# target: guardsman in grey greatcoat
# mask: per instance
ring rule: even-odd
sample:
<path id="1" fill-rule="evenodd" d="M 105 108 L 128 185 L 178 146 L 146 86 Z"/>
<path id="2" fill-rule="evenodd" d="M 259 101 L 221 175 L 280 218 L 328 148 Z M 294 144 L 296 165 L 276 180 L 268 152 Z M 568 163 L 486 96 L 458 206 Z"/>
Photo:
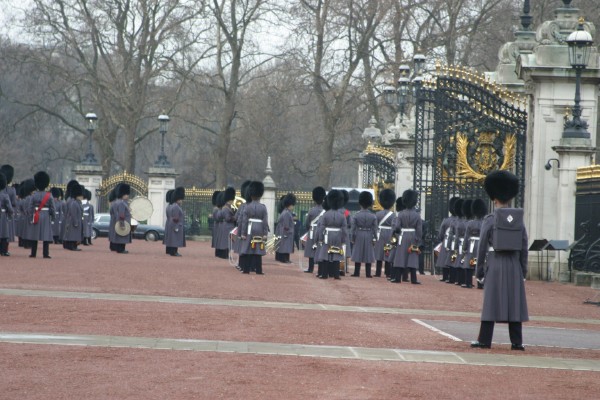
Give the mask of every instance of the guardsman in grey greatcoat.
<path id="1" fill-rule="evenodd" d="M 419 257 L 420 251 L 419 246 L 422 239 L 422 220 L 420 215 L 415 209 L 418 199 L 418 192 L 411 190 L 405 190 L 402 196 L 402 202 L 405 209 L 399 212 L 394 225 L 394 234 L 398 235 L 397 240 L 396 252 L 394 257 L 393 268 L 395 271 L 395 277 L 390 281 L 396 283 L 400 283 L 402 276 L 402 271 L 408 269 L 410 272 L 411 284 L 421 284 L 417 280 L 417 270 L 419 266 Z"/>
<path id="2" fill-rule="evenodd" d="M 17 195 L 16 188 L 11 185 L 14 174 L 14 169 L 11 165 L 5 164 L 0 167 L 0 173 L 4 174 L 6 181 L 6 187 L 1 191 L 8 195 L 13 210 L 17 210 Z M 7 221 L 8 230 L 7 241 L 3 242 L 0 248 L 0 254 L 4 256 L 9 256 L 9 243 L 14 242 L 15 232 L 16 228 L 14 220 L 16 219 L 14 214 L 8 218 Z"/>
<path id="3" fill-rule="evenodd" d="M 245 202 L 240 204 L 236 213 L 236 222 L 237 234 L 232 238 L 233 242 L 233 251 L 239 255 L 240 251 L 241 241 L 241 231 L 240 227 L 244 209 L 246 204 L 252 200 L 247 199 L 247 194 L 246 192 L 248 187 L 251 182 L 250 180 L 245 180 L 242 184 L 240 188 L 240 193 Z M 242 261 L 241 256 L 238 260 L 238 265 L 236 265 L 236 268 L 241 271 L 242 269 L 241 265 Z"/>
<path id="4" fill-rule="evenodd" d="M 218 257 L 218 251 L 215 246 L 218 228 L 218 220 L 217 222 L 218 213 L 220 209 L 217 205 L 218 197 L 221 191 L 214 191 L 211 199 L 213 207 L 211 216 L 212 218 L 211 247 L 215 249 L 215 256 Z"/>
<path id="5" fill-rule="evenodd" d="M 395 276 L 395 272 L 393 269 L 393 264 L 397 247 L 397 236 L 395 235 L 393 230 L 397 220 L 399 212 L 405 209 L 402 199 L 402 195 L 396 199 L 395 204 L 395 210 L 396 212 L 392 220 L 392 233 L 390 237 L 390 243 L 387 245 L 390 249 L 388 253 L 386 253 L 386 259 L 384 260 L 390 264 L 390 270 L 387 279 L 391 281 Z"/>
<path id="6" fill-rule="evenodd" d="M 84 189 L 84 194 L 82 203 L 83 207 L 83 242 L 82 244 L 87 246 L 92 244 L 91 240 L 92 236 L 93 228 L 93 224 L 95 217 L 95 211 L 94 207 L 91 203 L 91 197 L 92 199 L 91 191 L 87 189 Z"/>
<path id="7" fill-rule="evenodd" d="M 472 200 L 464 199 L 460 205 L 460 209 L 455 210 L 458 218 L 455 231 L 455 251 L 456 257 L 453 266 L 455 267 L 450 271 L 454 271 L 454 277 L 453 281 L 455 285 L 461 285 L 464 280 L 464 276 L 462 264 L 462 260 L 464 256 L 463 248 L 465 240 L 466 226 L 469 218 L 466 213 L 466 208 L 468 208 L 468 213 L 470 216 L 470 211 Z"/>
<path id="8" fill-rule="evenodd" d="M 5 190 L 7 185 L 6 176 L 0 172 L 0 256 L 7 256 L 11 255 L 7 251 L 3 250 L 8 247 L 9 233 L 10 235 L 9 227 L 9 223 L 12 223 L 14 211 L 8 194 Z"/>
<path id="9" fill-rule="evenodd" d="M 231 206 L 235 198 L 235 189 L 232 187 L 227 187 L 225 191 L 220 193 L 217 199 L 217 206 L 221 208 L 217 214 L 217 220 L 219 223 L 215 243 L 215 247 L 218 251 L 217 257 L 225 259 L 229 259 L 229 240 L 231 232 L 235 227 L 236 219 L 235 213 Z"/>
<path id="10" fill-rule="evenodd" d="M 461 232 L 464 236 L 464 229 L 465 225 L 462 216 L 462 204 L 464 203 L 464 199 L 458 199 L 454 205 L 454 217 L 451 223 L 452 238 L 451 239 L 449 256 L 446 263 L 449 268 L 449 278 L 447 283 L 454 284 L 456 281 L 457 272 L 456 264 L 458 257 L 458 250 Z"/>
<path id="11" fill-rule="evenodd" d="M 448 209 L 451 215 L 443 219 L 438 232 L 437 240 L 440 245 L 440 249 L 436 261 L 436 268 L 442 269 L 442 278 L 439 280 L 443 282 L 449 281 L 449 269 L 446 264 L 446 262 L 449 256 L 449 252 L 451 236 L 451 223 L 454 218 L 454 204 L 460 197 L 453 197 L 449 200 Z"/>
<path id="12" fill-rule="evenodd" d="M 314 231 L 313 245 L 314 255 L 314 261 L 318 266 L 316 278 L 321 278 L 324 274 L 328 274 L 325 264 L 325 260 L 321 258 L 321 251 L 322 243 L 318 241 L 317 236 L 317 232 L 321 229 L 322 223 L 322 215 L 318 221 Z M 330 210 L 327 198 L 325 197 L 322 204 L 323 209 L 324 213 Z"/>
<path id="13" fill-rule="evenodd" d="M 461 211 L 463 218 L 464 225 L 464 229 L 462 235 L 460 233 L 458 251 L 457 249 L 458 256 L 455 264 L 457 273 L 455 284 L 462 286 L 466 281 L 466 272 L 469 264 L 465 265 L 465 255 L 468 250 L 467 245 L 468 241 L 467 238 L 467 229 L 472 219 L 472 206 L 473 200 L 468 199 L 463 202 Z"/>
<path id="14" fill-rule="evenodd" d="M 33 179 L 28 179 L 20 183 L 19 194 L 20 200 L 18 206 L 18 212 L 20 216 L 19 222 L 19 239 L 22 246 L 26 249 L 31 249 L 31 242 L 33 234 L 33 228 L 28 214 L 29 208 L 29 204 L 31 200 L 31 195 L 35 190 L 35 185 Z"/>
<path id="15" fill-rule="evenodd" d="M 294 252 L 294 232 L 295 224 L 292 212 L 296 202 L 296 196 L 292 193 L 287 193 L 282 200 L 282 205 L 283 209 L 279 217 L 277 226 L 280 239 L 278 250 L 279 256 L 278 260 L 283 263 L 290 264 L 290 254 Z"/>
<path id="16" fill-rule="evenodd" d="M 374 244 L 377 239 L 377 217 L 368 210 L 373 204 L 373 197 L 370 192 L 364 191 L 359 194 L 358 200 L 361 210 L 352 216 L 351 223 L 350 239 L 352 246 L 352 252 L 351 259 L 355 264 L 354 272 L 352 276 L 356 277 L 360 276 L 361 263 L 365 263 L 365 272 L 367 278 L 371 278 L 371 266 L 375 259 Z"/>
<path id="17" fill-rule="evenodd" d="M 59 244 L 60 240 L 60 229 L 63 218 L 63 210 L 61 202 L 61 194 L 60 189 L 56 187 L 51 187 L 51 193 L 54 200 L 55 209 L 56 213 L 54 220 L 52 222 L 52 229 L 54 244 Z"/>
<path id="18" fill-rule="evenodd" d="M 315 259 L 314 261 L 315 251 L 313 247 L 315 240 L 316 228 L 319 220 L 324 213 L 322 204 L 326 194 L 325 188 L 318 186 L 312 189 L 312 198 L 315 204 L 315 206 L 311 208 L 307 214 L 305 222 L 306 234 L 306 240 L 304 246 L 304 257 L 308 257 L 308 268 L 303 272 L 312 273 L 314 270 Z"/>
<path id="19" fill-rule="evenodd" d="M 473 288 L 472 282 L 475 268 L 477 261 L 477 252 L 479 244 L 481 227 L 483 218 L 487 213 L 488 209 L 486 203 L 481 199 L 476 199 L 472 202 L 471 209 L 471 215 L 475 218 L 468 222 L 466 230 L 464 249 L 465 255 L 463 259 L 463 268 L 465 268 L 465 283 L 461 286 L 464 288 Z"/>
<path id="20" fill-rule="evenodd" d="M 131 243 L 131 233 L 123 235 L 118 234 L 115 228 L 117 223 L 121 224 L 119 229 L 123 229 L 127 223 L 131 227 L 131 213 L 129 208 L 128 201 L 131 189 L 129 184 L 121 183 L 115 187 L 115 191 L 116 199 L 111 203 L 110 213 L 111 219 L 109 225 L 109 240 L 111 244 L 111 250 L 121 254 L 128 254 L 128 250 L 126 250 L 126 244 Z"/>
<path id="21" fill-rule="evenodd" d="M 247 194 L 252 200 L 244 209 L 244 213 L 242 219 L 241 229 L 242 235 L 241 239 L 240 254 L 245 256 L 246 260 L 243 266 L 243 274 L 249 274 L 252 269 L 259 275 L 263 275 L 262 266 L 262 258 L 266 253 L 265 247 L 269 231 L 268 220 L 268 214 L 266 206 L 260 202 L 264 192 L 264 186 L 262 182 L 258 181 L 253 181 L 248 187 Z"/>
<path id="22" fill-rule="evenodd" d="M 340 191 L 333 189 L 327 195 L 327 203 L 331 209 L 325 212 L 321 218 L 319 224 L 317 231 L 317 239 L 321 246 L 319 250 L 319 259 L 323 260 L 323 269 L 321 279 L 327 279 L 330 274 L 336 279 L 340 279 L 340 261 L 344 260 L 346 256 L 343 251 L 343 246 L 348 240 L 346 216 L 338 210 L 344 206 L 344 196 Z"/>
<path id="23" fill-rule="evenodd" d="M 45 171 L 39 171 L 34 176 L 34 183 L 37 191 L 32 194 L 28 206 L 27 218 L 31 229 L 29 239 L 31 242 L 31 252 L 30 257 L 35 258 L 37 254 L 38 241 L 43 241 L 43 258 L 51 258 L 49 254 L 49 245 L 53 240 L 51 221 L 55 216 L 54 202 L 51 193 L 45 190 L 48 186 L 50 182 L 50 177 Z"/>
<path id="24" fill-rule="evenodd" d="M 491 346 L 495 322 L 508 323 L 512 350 L 524 350 L 522 335 L 522 322 L 529 321 L 524 280 L 528 269 L 528 239 L 523 218 L 523 209 L 510 208 L 510 202 L 519 192 L 519 179 L 509 171 L 501 170 L 489 173 L 485 178 L 484 187 L 488 195 L 494 204 L 495 211 L 483 220 L 480 233 L 480 241 L 477 253 L 477 278 L 485 280 L 480 330 L 478 340 L 471 343 L 471 347 L 480 348 L 490 348 Z"/>
<path id="25" fill-rule="evenodd" d="M 173 193 L 175 189 L 172 189 L 167 191 L 165 198 L 167 206 L 166 207 L 165 214 L 166 218 L 165 223 L 165 233 L 163 239 L 163 244 L 166 244 L 168 238 L 170 234 L 171 229 L 170 225 L 171 221 L 171 211 L 173 203 L 172 198 Z M 165 246 L 165 253 L 170 256 L 171 251 L 169 247 Z"/>
<path id="26" fill-rule="evenodd" d="M 170 207 L 168 218 L 169 218 L 165 227 L 165 236 L 164 243 L 169 255 L 178 257 L 182 255 L 178 252 L 178 248 L 187 246 L 186 245 L 184 223 L 185 219 L 185 215 L 181 205 L 185 197 L 185 187 L 177 187 L 172 193 L 170 199 L 172 203 Z"/>
<path id="27" fill-rule="evenodd" d="M 384 189 L 379 192 L 379 203 L 383 209 L 379 211 L 375 214 L 377 219 L 377 239 L 374 248 L 376 263 L 376 269 L 375 276 L 380 278 L 383 264 L 385 276 L 389 276 L 391 271 L 391 263 L 387 261 L 385 255 L 391 250 L 389 244 L 392 234 L 392 225 L 395 214 L 391 209 L 394 205 L 396 197 L 395 192 L 391 189 Z"/>
<path id="28" fill-rule="evenodd" d="M 73 185 L 70 189 L 69 199 L 67 200 L 64 223 L 65 227 L 64 226 L 65 231 L 63 239 L 63 247 L 68 250 L 75 251 L 81 251 L 78 245 L 83 242 L 84 226 L 83 206 L 82 202 L 84 197 L 84 187 L 80 185 Z"/>

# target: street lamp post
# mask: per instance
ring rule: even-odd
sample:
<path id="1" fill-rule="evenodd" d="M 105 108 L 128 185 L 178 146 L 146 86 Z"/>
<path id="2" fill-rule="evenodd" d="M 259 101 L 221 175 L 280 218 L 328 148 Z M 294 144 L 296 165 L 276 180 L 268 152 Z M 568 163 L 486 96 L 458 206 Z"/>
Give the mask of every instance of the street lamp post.
<path id="1" fill-rule="evenodd" d="M 98 118 L 94 112 L 90 112 L 85 115 L 85 119 L 87 120 L 88 124 L 87 130 L 89 139 L 88 144 L 88 151 L 82 163 L 88 165 L 97 165 L 98 163 L 93 152 L 93 147 L 92 136 L 97 126 L 97 122 Z"/>
<path id="2" fill-rule="evenodd" d="M 171 163 L 167 159 L 164 149 L 164 139 L 168 129 L 168 124 L 170 120 L 167 114 L 162 114 L 158 116 L 159 126 L 159 131 L 161 134 L 161 152 L 156 162 L 155 161 L 155 166 L 158 167 L 167 168 L 171 166 Z"/>
<path id="3" fill-rule="evenodd" d="M 589 139 L 591 134 L 587 131 L 588 125 L 587 121 L 581 119 L 582 109 L 580 105 L 581 97 L 580 89 L 581 83 L 581 76 L 582 72 L 586 67 L 589 61 L 593 40 L 590 34 L 584 30 L 584 20 L 580 17 L 578 28 L 576 31 L 570 34 L 566 41 L 569 47 L 569 59 L 571 66 L 575 69 L 576 75 L 576 79 L 575 104 L 572 110 L 573 118 L 564 124 L 563 138 L 578 138 Z"/>
<path id="4" fill-rule="evenodd" d="M 418 53 L 413 56 L 414 72 L 412 80 L 410 79 L 411 71 L 410 67 L 404 64 L 399 67 L 400 76 L 397 83 L 397 87 L 389 85 L 383 89 L 385 103 L 389 106 L 395 106 L 400 117 L 400 121 L 403 121 L 406 113 L 406 107 L 409 102 L 411 96 L 416 97 L 418 91 L 422 82 L 422 75 L 424 70 L 426 59 L 425 55 Z M 413 93 L 411 93 L 411 85 L 412 87 Z"/>

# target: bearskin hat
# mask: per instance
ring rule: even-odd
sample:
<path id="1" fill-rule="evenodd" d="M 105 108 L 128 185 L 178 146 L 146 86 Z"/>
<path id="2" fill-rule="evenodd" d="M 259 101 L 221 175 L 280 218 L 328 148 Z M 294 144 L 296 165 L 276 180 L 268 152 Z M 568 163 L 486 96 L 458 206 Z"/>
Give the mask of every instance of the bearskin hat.
<path id="1" fill-rule="evenodd" d="M 60 189 L 56 187 L 52 187 L 51 190 L 50 189 L 53 198 L 60 198 Z"/>
<path id="2" fill-rule="evenodd" d="M 448 208 L 449 206 L 449 211 L 452 216 L 454 216 L 456 215 L 454 209 L 455 203 L 461 198 L 459 197 L 452 197 L 449 201 Z"/>
<path id="3" fill-rule="evenodd" d="M 491 200 L 497 200 L 505 203 L 516 197 L 519 191 L 519 181 L 517 177 L 509 171 L 503 170 L 497 170 L 489 173 L 484 180 L 484 188 Z"/>
<path id="4" fill-rule="evenodd" d="M 225 197 L 225 192 L 221 190 L 217 196 L 216 203 L 216 207 L 221 208 L 226 204 Z"/>
<path id="5" fill-rule="evenodd" d="M 395 210 L 398 212 L 404 210 L 406 207 L 404 205 L 402 197 L 398 197 L 395 202 Z"/>
<path id="6" fill-rule="evenodd" d="M 344 205 L 344 196 L 342 192 L 343 191 L 332 189 L 326 196 L 329 207 L 333 210 L 337 210 L 343 207 Z"/>
<path id="7" fill-rule="evenodd" d="M 21 191 L 20 196 L 22 199 L 30 195 L 31 195 L 31 193 L 35 191 L 36 187 L 33 179 L 27 179 L 21 183 L 20 190 Z"/>
<path id="8" fill-rule="evenodd" d="M 348 203 L 350 198 L 349 196 L 349 192 L 347 190 L 343 189 L 339 191 L 342 193 L 343 199 L 343 205 L 340 207 L 339 208 L 345 207 Z"/>
<path id="9" fill-rule="evenodd" d="M 120 199 L 124 196 L 126 195 L 130 195 L 130 191 L 131 191 L 130 185 L 125 183 L 121 183 L 118 187 L 117 192 L 117 198 Z"/>
<path id="10" fill-rule="evenodd" d="M 1 190 L 5 189 L 7 185 L 7 181 L 6 176 L 2 173 L 0 171 L 0 190 Z"/>
<path id="11" fill-rule="evenodd" d="M 460 218 L 460 217 L 464 217 L 463 216 L 462 208 L 464 201 L 463 199 L 458 199 L 454 204 L 454 215 Z"/>
<path id="12" fill-rule="evenodd" d="M 462 215 L 468 219 L 471 219 L 473 216 L 472 210 L 472 206 L 473 200 L 469 199 L 463 202 L 462 209 Z"/>
<path id="13" fill-rule="evenodd" d="M 387 209 L 391 208 L 394 205 L 396 197 L 395 192 L 391 189 L 383 189 L 383 190 L 379 192 L 379 202 L 382 207 L 382 208 Z"/>
<path id="14" fill-rule="evenodd" d="M 185 198 L 185 188 L 181 186 L 176 188 L 175 188 L 172 194 L 171 201 L 172 199 L 172 203 L 174 203 L 180 200 L 184 200 Z"/>
<path id="15" fill-rule="evenodd" d="M 250 180 L 245 180 L 247 181 L 243 182 L 240 188 L 241 197 L 245 199 L 246 199 L 246 193 L 247 189 L 251 182 Z"/>
<path id="16" fill-rule="evenodd" d="M 278 201 L 277 204 L 277 213 L 280 214 L 283 212 L 284 208 L 285 208 L 283 204 L 284 198 L 286 196 L 281 196 Z"/>
<path id="17" fill-rule="evenodd" d="M 35 186 L 38 190 L 42 191 L 46 189 L 50 182 L 50 178 L 48 174 L 44 171 L 38 171 L 34 176 L 34 180 Z"/>
<path id="18" fill-rule="evenodd" d="M 224 192 L 225 199 L 225 203 L 226 202 L 235 200 L 236 195 L 236 191 L 235 188 L 231 187 L 227 187 Z"/>
<path id="19" fill-rule="evenodd" d="M 326 196 L 326 192 L 324 188 L 320 186 L 318 186 L 312 189 L 312 197 L 313 201 L 317 204 L 322 204 Z"/>
<path id="20" fill-rule="evenodd" d="M 7 185 L 11 183 L 14 176 L 14 169 L 11 165 L 5 164 L 0 167 L 0 172 L 4 175 L 6 179 Z"/>
<path id="21" fill-rule="evenodd" d="M 173 196 L 174 189 L 169 189 L 166 194 L 165 199 L 168 205 L 173 203 L 172 198 L 172 194 Z"/>
<path id="22" fill-rule="evenodd" d="M 374 202 L 373 197 L 371 193 L 367 191 L 362 191 L 359 195 L 358 202 L 360 206 L 366 209 L 372 206 Z"/>
<path id="23" fill-rule="evenodd" d="M 84 188 L 83 186 L 78 184 L 78 185 L 72 187 L 71 190 L 71 198 L 75 198 L 74 199 L 80 196 L 84 197 Z"/>
<path id="24" fill-rule="evenodd" d="M 72 180 L 67 183 L 66 188 L 65 195 L 65 199 L 68 199 L 70 196 L 71 198 L 71 191 L 74 186 L 79 185 L 78 181 L 74 180 Z"/>
<path id="25" fill-rule="evenodd" d="M 91 200 L 92 196 L 92 194 L 90 190 L 86 189 L 84 189 L 84 199 L 88 200 L 89 201 Z"/>
<path id="26" fill-rule="evenodd" d="M 403 192 L 402 199 L 403 205 L 408 209 L 414 208 L 416 206 L 418 199 L 418 192 L 414 190 L 408 189 Z"/>
<path id="27" fill-rule="evenodd" d="M 296 203 L 296 197 L 293 193 L 289 193 L 283 197 L 283 207 L 286 208 L 292 205 L 295 205 Z"/>
<path id="28" fill-rule="evenodd" d="M 478 198 L 474 200 L 471 207 L 472 213 L 472 215 L 476 218 L 480 219 L 487 215 L 488 211 L 487 205 L 483 200 Z"/>
<path id="29" fill-rule="evenodd" d="M 218 191 L 214 191 L 212 195 L 212 205 L 215 206 L 216 206 L 217 202 L 218 194 L 219 196 L 220 191 L 216 190 Z"/>
<path id="30" fill-rule="evenodd" d="M 111 203 L 116 200 L 117 196 L 117 193 L 118 185 L 109 193 L 108 198 L 109 203 Z"/>
<path id="31" fill-rule="evenodd" d="M 264 185 L 262 182 L 258 181 L 253 181 L 249 186 L 247 190 L 248 191 L 248 195 L 253 199 L 258 199 L 262 197 L 264 193 Z"/>

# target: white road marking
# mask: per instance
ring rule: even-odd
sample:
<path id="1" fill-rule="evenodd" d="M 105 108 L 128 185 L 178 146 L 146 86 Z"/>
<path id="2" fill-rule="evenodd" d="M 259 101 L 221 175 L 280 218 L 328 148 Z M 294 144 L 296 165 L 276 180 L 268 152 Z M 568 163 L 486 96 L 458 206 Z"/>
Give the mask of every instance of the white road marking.
<path id="1" fill-rule="evenodd" d="M 434 332 L 441 334 L 441 335 L 451 339 L 451 340 L 459 342 L 463 342 L 462 341 L 461 339 L 443 331 L 418 319 L 410 319 L 414 322 L 421 325 Z"/>

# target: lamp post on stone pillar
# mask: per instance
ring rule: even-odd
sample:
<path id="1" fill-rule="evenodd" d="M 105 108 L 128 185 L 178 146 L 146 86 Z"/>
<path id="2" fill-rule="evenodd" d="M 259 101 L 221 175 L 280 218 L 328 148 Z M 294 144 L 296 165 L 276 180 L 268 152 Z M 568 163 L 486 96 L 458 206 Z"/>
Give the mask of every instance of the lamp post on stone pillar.
<path id="1" fill-rule="evenodd" d="M 98 163 L 93 152 L 93 145 L 92 136 L 97 126 L 97 122 L 98 118 L 96 114 L 92 112 L 86 114 L 85 118 L 87 122 L 87 128 L 89 141 L 88 142 L 88 151 L 81 163 L 85 165 L 97 165 Z"/>
<path id="2" fill-rule="evenodd" d="M 91 202 L 98 211 L 97 192 L 102 182 L 102 167 L 98 162 L 93 152 L 93 142 L 92 140 L 93 134 L 97 127 L 98 116 L 92 112 L 88 112 L 85 117 L 87 123 L 88 141 L 88 149 L 87 153 L 80 163 L 74 167 L 73 172 L 77 181 L 90 191 L 92 195 Z"/>
<path id="3" fill-rule="evenodd" d="M 155 167 L 161 168 L 167 168 L 171 167 L 171 163 L 168 160 L 164 150 L 164 142 L 165 136 L 168 130 L 168 126 L 170 119 L 167 114 L 162 114 L 158 116 L 159 126 L 159 131 L 161 135 L 161 152 L 156 162 L 155 163 Z"/>

